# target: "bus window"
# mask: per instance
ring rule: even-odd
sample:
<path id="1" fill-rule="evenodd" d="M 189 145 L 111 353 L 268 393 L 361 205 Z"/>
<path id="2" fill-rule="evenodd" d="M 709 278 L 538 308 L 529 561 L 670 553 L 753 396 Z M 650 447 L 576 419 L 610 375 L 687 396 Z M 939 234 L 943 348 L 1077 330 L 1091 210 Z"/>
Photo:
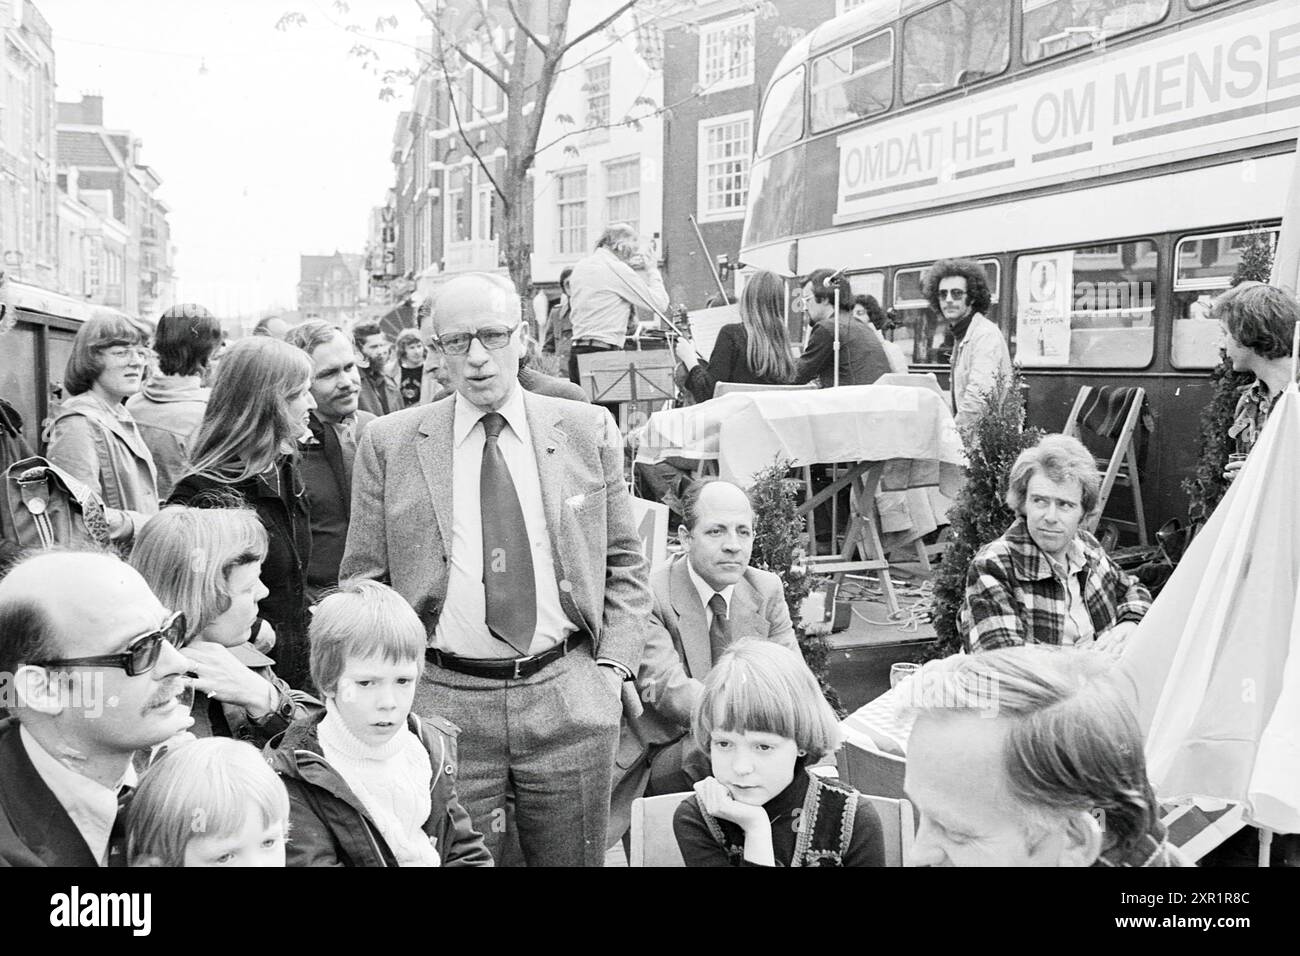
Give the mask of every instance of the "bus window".
<path id="1" fill-rule="evenodd" d="M 1187 369 L 1214 367 L 1221 361 L 1219 323 L 1209 317 L 1216 295 L 1229 287 L 1245 252 L 1256 243 L 1271 255 L 1277 244 L 1278 230 L 1274 228 L 1258 231 L 1240 231 L 1184 237 L 1175 246 L 1174 311 L 1171 357 L 1173 367 Z"/>
<path id="2" fill-rule="evenodd" d="M 893 306 L 895 327 L 891 338 L 900 348 L 910 364 L 949 364 L 954 343 L 951 333 L 941 315 L 936 314 L 925 297 L 923 289 L 923 278 L 928 266 L 901 270 L 895 272 Z M 990 291 L 991 306 L 986 317 L 997 324 L 1000 287 L 1000 267 L 997 260 L 979 260 L 985 272 Z"/>
<path id="3" fill-rule="evenodd" d="M 1143 368 L 1152 361 L 1154 342 L 1154 312 L 1158 259 L 1156 243 L 1146 240 L 1023 255 L 1016 257 L 1015 360 L 1024 367 L 1086 367 Z"/>
<path id="4" fill-rule="evenodd" d="M 811 128 L 813 132 L 830 129 L 855 119 L 864 118 L 889 109 L 893 99 L 893 33 L 890 29 L 820 57 L 812 64 L 812 89 Z"/>
<path id="5" fill-rule="evenodd" d="M 903 93 L 905 102 L 913 102 L 954 88 L 999 74 L 1005 70 L 1009 62 L 1010 3 L 1004 0 L 950 0 L 948 2 L 913 16 L 905 25 L 903 63 Z"/>
<path id="6" fill-rule="evenodd" d="M 1023 20 L 1023 60 L 1030 63 L 1103 40 L 1109 37 L 1160 21 L 1167 15 L 1170 0 L 1022 0 Z"/>
<path id="7" fill-rule="evenodd" d="M 872 272 L 848 275 L 853 295 L 869 295 L 875 298 L 878 302 L 883 304 L 884 298 L 884 272 Z"/>
<path id="8" fill-rule="evenodd" d="M 763 107 L 759 128 L 757 155 L 764 156 L 782 147 L 798 141 L 803 136 L 804 112 L 804 80 L 805 68 L 801 65 L 772 84 Z"/>

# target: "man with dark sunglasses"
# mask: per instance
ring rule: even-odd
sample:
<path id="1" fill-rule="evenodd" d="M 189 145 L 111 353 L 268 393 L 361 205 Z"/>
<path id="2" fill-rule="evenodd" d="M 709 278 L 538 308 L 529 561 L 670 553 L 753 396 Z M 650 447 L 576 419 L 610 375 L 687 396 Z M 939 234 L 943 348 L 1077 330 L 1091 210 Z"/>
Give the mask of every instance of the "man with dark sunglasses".
<path id="1" fill-rule="evenodd" d="M 509 280 L 484 273 L 455 277 L 440 288 L 432 313 L 432 343 L 443 353 L 454 396 L 378 419 L 368 427 L 356 454 L 350 527 L 340 575 L 388 581 L 414 608 L 428 630 L 428 666 L 415 698 L 415 713 L 447 717 L 461 728 L 458 792 L 496 859 L 517 842 L 527 865 L 602 865 L 622 698 L 639 711 L 630 682 L 640 659 L 651 602 L 646 567 L 623 479 L 623 443 L 610 414 L 595 406 L 537 394 L 520 387 L 521 302 Z M 512 800 L 516 827 L 506 830 Z"/>
<path id="2" fill-rule="evenodd" d="M 122 839 L 125 811 L 135 779 L 132 756 L 169 740 L 193 724 L 187 705 L 177 698 L 185 691 L 186 660 L 173 644 L 184 636 L 184 617 L 163 607 L 137 572 L 119 559 L 105 554 L 59 552 L 38 554 L 18 563 L 0 583 L 0 678 L 7 692 L 2 702 L 13 715 L 0 722 L 0 866 L 125 866 L 125 849 Z"/>
<path id="3" fill-rule="evenodd" d="M 987 397 L 999 377 L 1010 380 L 1011 364 L 1007 344 L 997 324 L 985 317 L 992 304 L 992 296 L 983 267 L 977 262 L 967 259 L 943 259 L 934 263 L 923 276 L 923 291 L 936 316 L 940 316 L 949 328 L 953 341 L 951 360 L 951 400 L 957 426 L 964 429 L 973 424 L 985 407 Z"/>

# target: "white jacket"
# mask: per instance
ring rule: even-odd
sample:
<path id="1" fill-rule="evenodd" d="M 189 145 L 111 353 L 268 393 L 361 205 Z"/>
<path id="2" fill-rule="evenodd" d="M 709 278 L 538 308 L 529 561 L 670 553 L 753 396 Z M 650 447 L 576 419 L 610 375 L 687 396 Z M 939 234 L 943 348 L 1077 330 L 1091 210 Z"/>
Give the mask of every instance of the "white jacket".
<path id="1" fill-rule="evenodd" d="M 991 389 L 999 372 L 1009 379 L 1012 369 L 1007 343 L 999 328 L 980 313 L 975 313 L 965 335 L 953 352 L 951 384 L 954 410 L 958 427 L 963 428 L 972 423 L 984 406 L 985 396 Z"/>

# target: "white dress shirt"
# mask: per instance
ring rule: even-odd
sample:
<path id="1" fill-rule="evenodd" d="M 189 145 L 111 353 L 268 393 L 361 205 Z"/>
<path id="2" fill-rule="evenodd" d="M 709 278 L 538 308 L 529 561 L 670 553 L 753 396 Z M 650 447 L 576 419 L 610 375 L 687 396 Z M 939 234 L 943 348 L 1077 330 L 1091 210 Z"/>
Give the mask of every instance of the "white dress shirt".
<path id="1" fill-rule="evenodd" d="M 635 270 L 608 249 L 600 248 L 577 263 L 570 276 L 572 340 L 593 339 L 618 348 L 623 348 L 629 319 L 629 306 L 638 309 L 667 312 L 669 298 L 656 264 L 649 259 L 644 270 Z"/>
<path id="2" fill-rule="evenodd" d="M 1095 633 L 1091 618 L 1082 595 L 1079 576 L 1086 566 L 1082 547 L 1077 538 L 1072 539 L 1066 551 L 1064 565 L 1048 557 L 1053 572 L 1065 587 L 1067 603 L 1063 642 L 1079 645 L 1094 639 Z"/>
<path id="3" fill-rule="evenodd" d="M 118 795 L 123 786 L 134 786 L 137 778 L 134 769 L 128 761 L 124 776 L 115 787 L 106 787 L 68 767 L 47 752 L 25 727 L 20 726 L 19 733 L 21 742 L 33 767 L 72 821 L 100 866 L 106 865 L 111 832 L 118 811 Z"/>
<path id="4" fill-rule="evenodd" d="M 711 628 L 714 615 L 709 605 L 710 601 L 714 594 L 720 594 L 723 599 L 728 619 L 730 614 L 730 605 L 735 585 L 729 585 L 717 592 L 713 587 L 697 574 L 688 555 L 685 559 L 687 566 L 688 574 L 705 609 L 706 625 Z"/>
<path id="5" fill-rule="evenodd" d="M 514 658 L 519 655 L 508 643 L 493 636 L 486 626 L 486 601 L 483 579 L 480 477 L 485 435 L 480 419 L 487 414 L 456 394 L 453 425 L 453 523 L 446 599 L 434 634 L 433 647 L 468 658 Z M 578 629 L 563 611 L 540 485 L 540 480 L 524 405 L 523 389 L 516 384 L 506 404 L 498 410 L 508 423 L 497 439 L 520 503 L 531 548 L 537 606 L 537 624 L 529 654 L 536 655 L 555 646 Z"/>

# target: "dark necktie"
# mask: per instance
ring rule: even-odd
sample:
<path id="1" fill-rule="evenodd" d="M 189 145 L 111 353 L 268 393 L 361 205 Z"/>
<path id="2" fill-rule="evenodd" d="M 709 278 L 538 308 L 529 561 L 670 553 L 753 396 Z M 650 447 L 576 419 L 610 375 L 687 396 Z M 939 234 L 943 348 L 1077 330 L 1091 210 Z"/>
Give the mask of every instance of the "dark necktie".
<path id="1" fill-rule="evenodd" d="M 110 834 L 107 855 L 107 867 L 127 867 L 126 824 L 130 800 L 135 788 L 125 784 L 119 791 L 117 796 L 118 808 Z"/>
<path id="2" fill-rule="evenodd" d="M 708 602 L 708 608 L 713 614 L 709 630 L 712 663 L 716 665 L 723 653 L 731 642 L 729 623 L 727 619 L 727 610 L 726 601 L 720 593 L 715 593 Z"/>
<path id="3" fill-rule="evenodd" d="M 486 605 L 486 624 L 493 636 L 511 645 L 522 656 L 528 656 L 536 627 L 537 612 L 533 563 L 523 512 L 498 440 L 506 421 L 499 413 L 493 412 L 481 417 L 485 433 L 480 479 L 480 505 L 482 525 L 483 576 Z"/>

